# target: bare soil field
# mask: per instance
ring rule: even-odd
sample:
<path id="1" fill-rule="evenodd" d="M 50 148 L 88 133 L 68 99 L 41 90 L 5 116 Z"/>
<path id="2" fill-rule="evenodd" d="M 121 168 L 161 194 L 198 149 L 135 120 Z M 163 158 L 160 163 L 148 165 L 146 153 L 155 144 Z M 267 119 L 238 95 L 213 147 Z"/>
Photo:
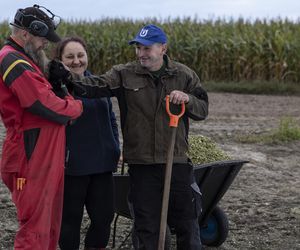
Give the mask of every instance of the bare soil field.
<path id="1" fill-rule="evenodd" d="M 300 97 L 284 96 L 269 96 L 209 93 L 210 105 L 210 113 L 207 120 L 199 123 L 191 122 L 191 133 L 204 135 L 213 139 L 226 152 L 234 159 L 248 160 L 250 162 L 245 164 L 219 204 L 225 212 L 229 220 L 229 235 L 223 245 L 217 248 L 206 247 L 205 249 L 232 250 L 260 249 L 281 250 L 300 249 L 300 141 L 289 143 L 272 145 L 258 144 L 241 144 L 234 139 L 236 134 L 264 133 L 278 127 L 280 119 L 286 116 L 292 117 L 300 123 Z M 15 210 L 10 198 L 8 191 L 0 180 L 0 250 L 8 250 L 13 249 L 13 238 L 17 229 L 17 223 L 15 217 Z M 130 237 L 126 240 L 131 228 L 131 221 L 125 218 L 118 219 L 117 230 L 116 249 L 132 249 Z M 2 144 L 4 136 L 4 128 L 0 122 L 0 139 Z M 88 221 L 85 216 L 82 231 L 85 232 Z M 108 248 L 111 249 L 111 241 Z"/>

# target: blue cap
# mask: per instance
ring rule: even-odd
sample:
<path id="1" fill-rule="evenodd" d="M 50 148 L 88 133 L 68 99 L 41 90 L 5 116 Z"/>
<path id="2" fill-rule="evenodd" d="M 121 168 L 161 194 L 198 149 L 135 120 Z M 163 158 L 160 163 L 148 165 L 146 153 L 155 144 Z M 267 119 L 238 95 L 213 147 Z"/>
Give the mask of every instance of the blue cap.
<path id="1" fill-rule="evenodd" d="M 129 41 L 129 45 L 136 44 L 134 43 L 139 43 L 146 46 L 149 46 L 155 43 L 161 43 L 163 44 L 167 42 L 167 37 L 163 30 L 160 28 L 152 24 L 151 24 L 144 26 L 137 34 L 136 36 L 133 40 Z"/>

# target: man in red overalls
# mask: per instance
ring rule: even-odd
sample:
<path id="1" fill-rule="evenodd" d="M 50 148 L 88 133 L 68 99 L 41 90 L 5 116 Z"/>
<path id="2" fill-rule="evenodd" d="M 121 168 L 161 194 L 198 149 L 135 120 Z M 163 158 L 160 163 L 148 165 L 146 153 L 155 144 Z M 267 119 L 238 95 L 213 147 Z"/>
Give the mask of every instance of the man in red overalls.
<path id="1" fill-rule="evenodd" d="M 56 42 L 60 40 L 59 36 L 55 33 L 56 26 L 54 21 L 56 17 L 53 13 L 43 7 L 35 5 L 31 7 L 18 10 L 12 24 L 12 33 L 1 50 L 0 55 L 0 111 L 2 119 L 7 131 L 2 151 L 1 168 L 1 176 L 3 181 L 12 193 L 12 197 L 17 209 L 17 215 L 20 227 L 15 239 L 14 248 L 25 250 L 56 250 L 59 234 L 62 208 L 65 147 L 65 126 L 82 114 L 82 107 L 81 101 L 73 99 L 67 92 L 63 98 L 56 97 L 50 84 L 45 77 L 47 61 L 43 50 L 49 41 Z"/>

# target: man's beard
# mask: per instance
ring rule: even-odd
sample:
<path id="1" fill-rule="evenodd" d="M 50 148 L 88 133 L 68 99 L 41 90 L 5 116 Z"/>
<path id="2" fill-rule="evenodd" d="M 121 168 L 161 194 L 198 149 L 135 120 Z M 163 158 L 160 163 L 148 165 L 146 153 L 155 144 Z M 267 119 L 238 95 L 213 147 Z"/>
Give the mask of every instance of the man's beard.
<path id="1" fill-rule="evenodd" d="M 46 55 L 43 49 L 34 49 L 32 43 L 28 43 L 24 45 L 24 49 L 25 53 L 29 55 L 33 60 L 35 64 L 39 67 L 42 72 L 46 75 L 48 74 L 48 66 L 49 60 Z"/>

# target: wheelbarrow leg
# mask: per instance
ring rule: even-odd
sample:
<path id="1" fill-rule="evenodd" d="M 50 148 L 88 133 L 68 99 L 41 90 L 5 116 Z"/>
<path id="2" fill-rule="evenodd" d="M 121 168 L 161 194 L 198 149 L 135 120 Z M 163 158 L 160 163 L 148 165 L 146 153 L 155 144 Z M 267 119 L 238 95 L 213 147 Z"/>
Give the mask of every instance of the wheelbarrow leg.
<path id="1" fill-rule="evenodd" d="M 113 248 L 115 248 L 115 244 L 116 234 L 117 221 L 119 216 L 119 214 L 117 214 L 114 220 L 113 232 L 112 247 Z"/>

